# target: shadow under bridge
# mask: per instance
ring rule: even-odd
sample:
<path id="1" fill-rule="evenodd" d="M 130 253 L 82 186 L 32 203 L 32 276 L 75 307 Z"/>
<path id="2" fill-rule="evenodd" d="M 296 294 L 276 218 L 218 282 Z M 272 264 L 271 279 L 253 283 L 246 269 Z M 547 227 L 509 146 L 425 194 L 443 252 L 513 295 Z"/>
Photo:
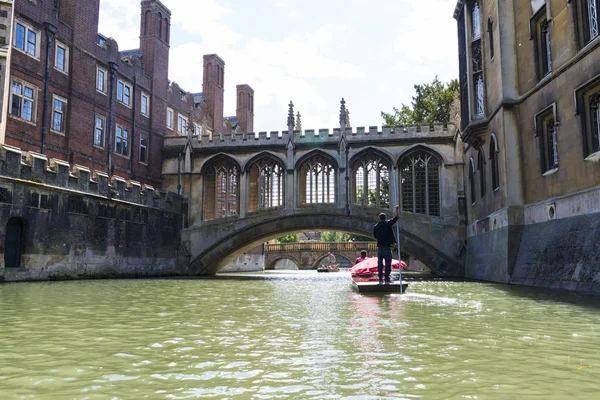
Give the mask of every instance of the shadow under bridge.
<path id="1" fill-rule="evenodd" d="M 370 237 L 379 212 L 388 210 L 368 210 L 358 207 L 351 207 L 350 216 L 346 215 L 345 211 L 328 205 L 318 205 L 306 208 L 272 210 L 251 215 L 244 218 L 236 217 L 210 221 L 206 221 L 182 231 L 182 238 L 190 254 L 190 262 L 188 271 L 190 275 L 214 275 L 229 262 L 245 251 L 269 240 L 288 234 L 312 231 L 337 231 L 356 234 Z M 464 277 L 464 251 L 459 226 L 444 224 L 444 219 L 409 213 L 401 213 L 399 222 L 402 250 L 422 262 L 438 274 L 443 276 Z"/>

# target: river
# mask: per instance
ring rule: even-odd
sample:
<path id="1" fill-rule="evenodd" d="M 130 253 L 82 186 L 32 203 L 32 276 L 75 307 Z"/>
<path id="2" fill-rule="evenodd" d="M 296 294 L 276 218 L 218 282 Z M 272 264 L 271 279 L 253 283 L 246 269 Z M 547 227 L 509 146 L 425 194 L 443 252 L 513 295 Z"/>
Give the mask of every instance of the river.
<path id="1" fill-rule="evenodd" d="M 13 399 L 439 399 L 591 399 L 600 397 L 600 297 L 487 283 L 430 281 L 412 282 L 406 294 L 363 296 L 352 291 L 345 273 L 319 274 L 312 272 L 265 273 L 260 281 L 237 278 L 190 280 L 119 280 L 8 284 L 0 285 L 0 400 Z"/>

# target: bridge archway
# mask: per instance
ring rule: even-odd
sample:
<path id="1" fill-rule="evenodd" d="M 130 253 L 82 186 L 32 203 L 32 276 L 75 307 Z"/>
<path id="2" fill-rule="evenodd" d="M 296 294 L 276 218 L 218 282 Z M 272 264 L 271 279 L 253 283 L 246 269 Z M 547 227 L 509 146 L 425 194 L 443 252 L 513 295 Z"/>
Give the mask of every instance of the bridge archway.
<path id="1" fill-rule="evenodd" d="M 236 226 L 235 222 L 226 225 L 220 224 L 204 224 L 202 229 L 184 230 L 183 235 L 194 256 L 189 267 L 189 273 L 195 275 L 214 275 L 236 255 L 259 244 L 283 235 L 307 231 L 324 230 L 345 232 L 371 237 L 374 222 L 379 211 L 373 215 L 361 210 L 356 210 L 348 216 L 326 206 L 313 208 L 312 213 L 296 213 L 292 211 L 277 213 L 271 213 L 269 218 L 265 215 L 249 223 Z M 459 257 L 455 257 L 451 248 L 456 245 L 457 231 L 451 227 L 444 229 L 436 228 L 437 235 L 432 235 L 427 229 L 421 216 L 405 214 L 401 215 L 400 231 L 402 250 L 429 266 L 435 273 L 445 276 L 464 276 L 464 263 Z M 420 237 L 432 237 L 438 240 L 434 243 L 429 243 Z M 452 246 L 448 247 L 448 242 L 452 242 Z"/>
<path id="2" fill-rule="evenodd" d="M 288 256 L 284 257 L 280 257 L 276 259 L 274 259 L 266 269 L 274 270 L 291 269 L 300 269 L 300 265 L 299 261 L 292 257 Z M 285 264 L 289 264 L 290 263 L 294 264 L 295 268 L 291 268 L 285 267 Z"/>

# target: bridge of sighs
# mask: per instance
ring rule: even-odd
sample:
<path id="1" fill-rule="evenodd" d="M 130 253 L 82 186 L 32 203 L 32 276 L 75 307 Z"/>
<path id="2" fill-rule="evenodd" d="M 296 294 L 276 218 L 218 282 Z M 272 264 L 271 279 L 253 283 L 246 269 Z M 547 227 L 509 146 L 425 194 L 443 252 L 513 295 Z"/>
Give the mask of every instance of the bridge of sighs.
<path id="1" fill-rule="evenodd" d="M 202 134 L 165 138 L 163 174 L 166 188 L 181 192 L 188 200 L 188 224 L 181 234 L 189 256 L 190 273 L 201 275 L 214 274 L 236 256 L 256 245 L 287 234 L 310 231 L 338 231 L 370 236 L 381 211 L 391 216 L 396 200 L 401 212 L 399 223 L 402 249 L 441 275 L 460 276 L 464 274 L 465 240 L 463 164 L 460 139 L 453 125 L 357 128 L 347 126 L 345 104 L 342 99 L 339 129 L 297 130 L 292 103 L 289 110 L 288 129 L 282 132 L 236 133 L 226 135 L 207 132 Z"/>

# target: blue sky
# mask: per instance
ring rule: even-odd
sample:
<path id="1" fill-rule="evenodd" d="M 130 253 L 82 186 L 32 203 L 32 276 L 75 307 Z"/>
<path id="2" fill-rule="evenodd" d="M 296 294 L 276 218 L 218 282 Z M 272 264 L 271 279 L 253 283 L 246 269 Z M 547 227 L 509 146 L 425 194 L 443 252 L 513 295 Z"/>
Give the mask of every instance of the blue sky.
<path id="1" fill-rule="evenodd" d="M 391 111 L 392 107 L 410 103 L 414 84 L 429 82 L 437 75 L 442 82 L 458 77 L 456 21 L 452 18 L 456 0 L 176 0 L 161 0 L 172 11 L 171 46 L 169 76 L 185 90 L 195 92 L 202 91 L 202 55 L 216 53 L 225 60 L 225 115 L 235 115 L 235 84 L 247 83 L 255 89 L 255 131 L 285 130 L 287 119 L 287 105 L 292 99 L 296 110 L 301 112 L 303 129 L 335 128 L 339 126 L 339 101 L 343 96 L 346 100 L 352 126 L 382 125 L 380 111 Z M 100 32 L 117 40 L 120 50 L 139 48 L 140 0 L 101 0 Z"/>

